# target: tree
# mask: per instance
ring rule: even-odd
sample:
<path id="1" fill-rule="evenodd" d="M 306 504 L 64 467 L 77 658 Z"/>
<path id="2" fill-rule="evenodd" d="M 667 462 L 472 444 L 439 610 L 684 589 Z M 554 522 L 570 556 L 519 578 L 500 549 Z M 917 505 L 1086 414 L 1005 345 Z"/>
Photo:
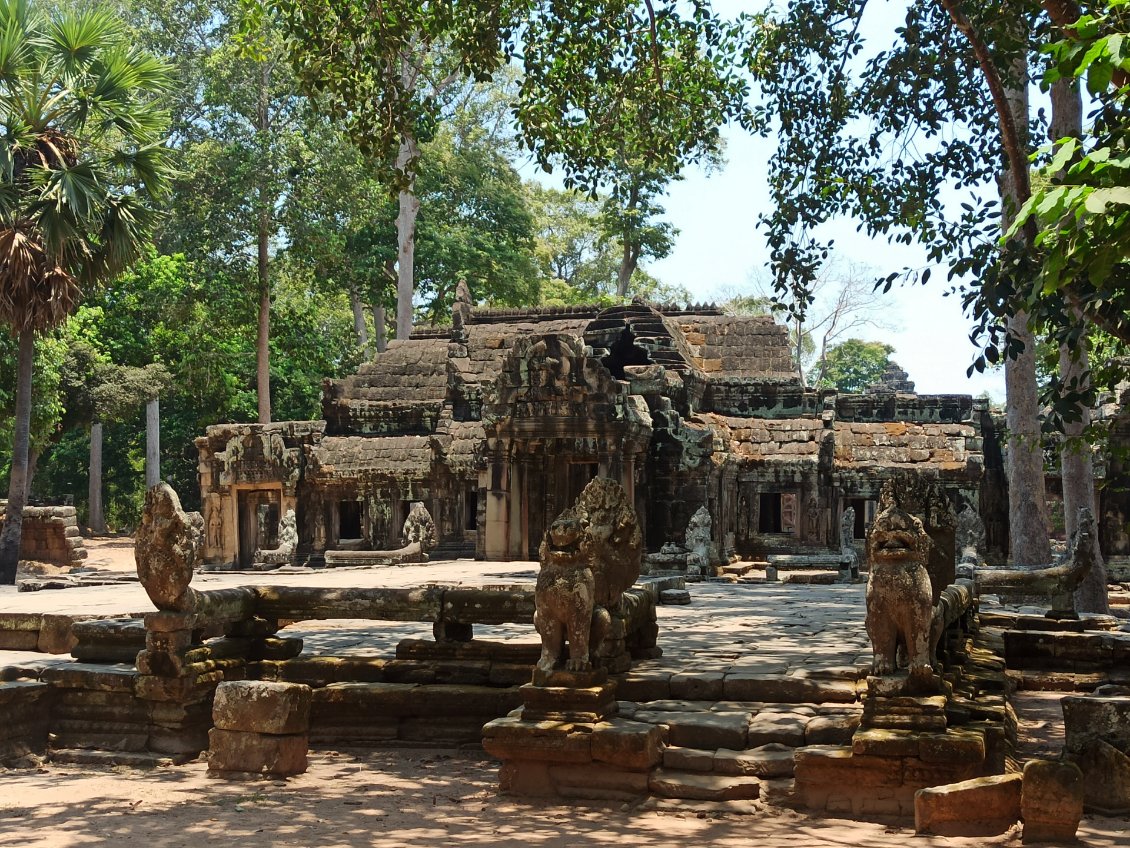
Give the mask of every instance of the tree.
<path id="1" fill-rule="evenodd" d="M 820 387 L 835 388 L 844 393 L 861 393 L 877 382 L 891 363 L 890 355 L 895 349 L 886 343 L 865 341 L 855 338 L 850 338 L 827 349 L 821 376 L 816 385 Z"/>
<path id="2" fill-rule="evenodd" d="M 1129 114 L 1130 51 L 1125 46 L 1130 33 L 1125 0 L 1105 0 L 1089 5 L 1090 13 L 1081 15 L 1080 5 L 1070 1 L 1045 4 L 1057 28 L 1057 40 L 1047 47 L 1050 61 L 1043 78 L 1044 87 L 1054 87 L 1057 83 L 1085 79 L 1094 107 L 1086 134 L 1076 131 L 1074 121 L 1057 123 L 1052 155 L 1043 157 L 1036 190 L 1019 212 L 1012 226 L 1012 236 L 1032 226 L 1036 231 L 1038 284 L 1007 293 L 1024 301 L 1036 321 L 1045 321 L 1058 341 L 1072 346 L 1084 331 L 1077 322 L 1059 320 L 1072 309 L 1120 341 L 1130 344 L 1130 156 L 1130 125 Z M 1068 387 L 1058 411 L 1070 413 L 1081 398 Z"/>
<path id="3" fill-rule="evenodd" d="M 183 110 L 184 123 L 177 126 L 176 141 L 183 152 L 184 170 L 174 195 L 173 213 L 159 235 L 159 246 L 166 252 L 201 257 L 200 266 L 226 278 L 225 283 L 253 292 L 257 304 L 256 383 L 258 422 L 271 422 L 270 337 L 271 330 L 272 262 L 282 242 L 280 209 L 293 186 L 295 164 L 301 160 L 314 119 L 292 73 L 279 35 L 267 20 L 250 32 L 256 50 L 244 50 L 233 39 L 244 23 L 239 0 L 221 3 L 193 41 L 183 49 L 189 55 L 178 64 L 197 63 L 191 74 L 200 86 L 193 104 Z M 178 14 L 164 15 L 156 21 L 157 28 L 174 27 Z"/>
<path id="4" fill-rule="evenodd" d="M 567 185 L 592 193 L 605 184 L 620 207 L 623 252 L 620 290 L 640 256 L 663 249 L 664 227 L 653 223 L 655 187 L 677 177 L 683 167 L 717 150 L 719 125 L 732 118 L 745 118 L 746 85 L 733 59 L 739 46 L 739 26 L 717 22 L 706 3 L 696 4 L 688 15 L 675 1 L 641 7 L 630 0 L 603 0 L 579 5 L 556 0 L 469 0 L 441 4 L 406 2 L 383 3 L 377 15 L 361 0 L 268 0 L 288 35 L 297 72 L 328 114 L 345 121 L 355 142 L 389 173 L 390 184 L 399 191 L 398 334 L 410 331 L 412 243 L 404 223 L 414 218 L 419 132 L 430 132 L 442 113 L 441 94 L 458 78 L 484 80 L 499 70 L 508 57 L 520 54 L 524 71 L 514 109 L 522 138 L 546 170 L 562 164 Z"/>
<path id="5" fill-rule="evenodd" d="M 850 334 L 864 327 L 886 328 L 879 316 L 884 312 L 884 305 L 875 292 L 873 283 L 874 273 L 863 267 L 832 260 L 823 265 L 808 287 L 803 302 L 795 302 L 798 292 L 774 293 L 772 285 L 759 278 L 755 285 L 755 302 L 763 302 L 771 313 L 787 322 L 795 367 L 802 385 L 826 386 L 827 356 L 831 347 Z"/>
<path id="6" fill-rule="evenodd" d="M 665 284 L 634 264 L 628 279 L 628 289 L 621 295 L 623 258 L 629 251 L 616 228 L 616 204 L 598 195 L 594 198 L 576 191 L 549 188 L 530 182 L 525 188 L 535 219 L 536 235 L 535 260 L 540 270 L 542 302 L 549 304 L 618 303 L 638 296 L 652 303 L 689 302 L 690 294 L 684 286 Z M 637 254 L 634 261 L 638 262 L 647 256 Z"/>
<path id="7" fill-rule="evenodd" d="M 1028 323 L 1010 293 L 1024 280 L 1032 232 L 1001 247 L 1000 213 L 1016 214 L 1028 197 L 1026 72 L 1030 49 L 1041 34 L 1029 35 L 1030 9 L 1001 2 L 967 6 L 956 0 L 915 0 L 889 48 L 867 52 L 860 23 L 867 4 L 864 0 L 819 0 L 791 5 L 783 18 L 765 18 L 753 64 L 766 99 L 766 112 L 780 121 L 780 145 L 769 170 L 775 209 L 764 218 L 778 290 L 802 303 L 830 250 L 817 236 L 819 225 L 838 214 L 855 217 L 868 235 L 924 247 L 929 266 L 890 272 L 883 284 L 888 289 L 897 280 L 927 282 L 933 264 L 947 263 L 951 278 L 967 280 L 962 297 L 987 345 L 973 366 L 981 369 L 1004 356 L 1014 361 L 1034 346 L 1024 338 Z M 1051 560 L 1045 524 L 1034 367 L 1027 360 L 1012 372 L 1009 408 L 1012 421 L 1009 470 L 1011 554 L 1017 562 L 1038 563 Z M 997 196 L 981 197 L 984 189 L 1004 174 Z M 957 192 L 958 203 L 942 201 Z"/>
<path id="8" fill-rule="evenodd" d="M 0 583 L 15 582 L 27 495 L 29 432 L 35 336 L 61 323 L 76 304 L 82 287 L 104 282 L 137 257 L 153 219 L 153 203 L 167 193 L 171 161 L 162 139 L 168 121 L 156 98 L 172 84 L 168 68 L 151 54 L 131 46 L 118 21 L 99 10 L 72 14 L 53 9 L 44 14 L 21 0 L 0 0 L 0 124 L 5 129 L 0 162 L 5 177 L 0 194 L 0 318 L 19 338 L 18 383 L 7 517 L 0 538 Z"/>
<path id="9" fill-rule="evenodd" d="M 66 412 L 62 422 L 64 428 L 79 427 L 89 430 L 90 437 L 87 524 L 95 533 L 105 533 L 106 523 L 102 492 L 103 425 L 107 422 L 124 420 L 170 384 L 170 374 L 162 363 L 140 367 L 122 366 L 110 362 L 85 339 L 73 339 L 68 348 L 63 370 L 62 382 L 65 393 Z"/>

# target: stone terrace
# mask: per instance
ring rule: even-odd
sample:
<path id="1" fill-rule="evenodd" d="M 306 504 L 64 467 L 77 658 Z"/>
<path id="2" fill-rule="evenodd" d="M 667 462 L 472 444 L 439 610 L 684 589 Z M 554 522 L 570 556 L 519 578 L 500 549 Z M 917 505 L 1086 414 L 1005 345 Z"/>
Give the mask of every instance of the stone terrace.
<path id="1" fill-rule="evenodd" d="M 638 661 L 632 671 L 653 676 L 683 672 L 718 674 L 793 674 L 808 670 L 859 665 L 861 671 L 870 658 L 864 626 L 864 586 L 856 585 L 729 584 L 708 582 L 692 585 L 690 606 L 659 606 L 661 659 Z M 459 560 L 385 569 L 337 569 L 296 573 L 198 574 L 191 585 L 202 591 L 250 584 L 333 587 L 408 587 L 434 583 L 471 586 L 534 584 L 538 563 Z M 138 583 L 17 594 L 12 587 L 0 587 L 0 609 L 5 614 L 43 614 L 104 617 L 138 615 L 151 611 L 153 607 Z M 397 642 L 406 638 L 431 638 L 431 624 L 364 621 L 309 621 L 287 628 L 282 635 L 303 637 L 305 654 L 393 656 Z M 476 637 L 499 641 L 522 641 L 537 645 L 538 638 L 531 625 L 510 624 L 476 627 Z M 0 667 L 17 662 L 70 659 L 42 654 L 0 650 Z"/>

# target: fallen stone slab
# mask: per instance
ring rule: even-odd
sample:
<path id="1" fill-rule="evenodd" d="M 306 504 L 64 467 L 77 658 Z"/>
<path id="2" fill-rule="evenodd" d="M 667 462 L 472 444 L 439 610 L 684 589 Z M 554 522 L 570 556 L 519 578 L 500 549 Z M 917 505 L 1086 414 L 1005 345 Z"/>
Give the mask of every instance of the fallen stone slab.
<path id="1" fill-rule="evenodd" d="M 731 775 L 751 775 L 766 779 L 792 777 L 794 773 L 794 748 L 778 743 L 771 743 L 743 751 L 722 749 L 716 752 L 713 759 L 713 769 L 716 773 Z"/>
<path id="2" fill-rule="evenodd" d="M 674 798 L 709 801 L 749 800 L 758 798 L 760 793 L 760 782 L 754 777 L 711 774 L 675 772 L 661 768 L 653 770 L 649 780 L 648 787 L 653 794 L 668 798 Z"/>
<path id="3" fill-rule="evenodd" d="M 1074 841 L 1079 823 L 1083 814 L 1084 795 L 1083 776 L 1078 766 L 1071 762 L 1043 760 L 1030 760 L 1024 767 L 1021 800 L 1021 817 L 1024 823 L 1022 838 L 1025 844 L 1043 841 Z"/>
<path id="4" fill-rule="evenodd" d="M 664 605 L 689 605 L 691 602 L 691 597 L 689 591 L 685 589 L 664 589 L 659 594 L 659 602 Z"/>
<path id="5" fill-rule="evenodd" d="M 957 783 L 918 790 L 915 794 L 915 832 L 921 834 L 929 833 L 944 836 L 991 836 L 1004 833 L 1021 818 L 1022 775 L 1015 773 L 977 778 Z"/>

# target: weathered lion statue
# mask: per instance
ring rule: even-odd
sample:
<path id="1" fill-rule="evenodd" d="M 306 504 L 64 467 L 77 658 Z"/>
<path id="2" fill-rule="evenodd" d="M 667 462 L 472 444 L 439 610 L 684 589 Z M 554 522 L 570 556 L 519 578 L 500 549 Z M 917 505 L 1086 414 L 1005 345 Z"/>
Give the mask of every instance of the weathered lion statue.
<path id="1" fill-rule="evenodd" d="M 873 649 L 873 674 L 888 675 L 896 671 L 899 645 L 905 649 L 911 685 L 925 684 L 932 680 L 931 650 L 933 611 L 931 582 L 927 564 L 931 542 L 920 520 L 895 506 L 890 506 L 876 517 L 867 539 L 867 552 L 870 568 L 866 594 L 866 627 Z"/>
<path id="2" fill-rule="evenodd" d="M 563 664 L 566 671 L 589 672 L 611 625 L 611 611 L 618 607 L 622 593 L 639 578 L 642 550 L 642 536 L 637 518 L 623 487 L 611 479 L 595 478 L 586 487 L 574 505 L 560 514 L 548 529 L 539 551 L 541 566 L 536 584 L 534 624 L 542 639 L 542 652 L 536 668 L 547 675 Z"/>

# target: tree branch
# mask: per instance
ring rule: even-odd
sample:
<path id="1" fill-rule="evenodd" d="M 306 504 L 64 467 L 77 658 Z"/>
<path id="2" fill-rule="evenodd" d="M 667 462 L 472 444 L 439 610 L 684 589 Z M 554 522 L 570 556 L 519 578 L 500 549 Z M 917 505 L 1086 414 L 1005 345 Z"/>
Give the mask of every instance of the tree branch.
<path id="1" fill-rule="evenodd" d="M 1018 129 L 1011 112 L 1004 86 L 988 48 L 959 6 L 959 0 L 939 0 L 942 7 L 947 12 L 957 28 L 969 42 L 989 88 L 1000 125 L 1002 141 L 1015 191 L 1018 207 L 1030 199 L 1031 193 L 1027 155 L 1022 146 Z M 1024 227 L 1026 239 L 1029 245 L 1034 243 L 1036 235 L 1035 221 L 1030 217 Z"/>

